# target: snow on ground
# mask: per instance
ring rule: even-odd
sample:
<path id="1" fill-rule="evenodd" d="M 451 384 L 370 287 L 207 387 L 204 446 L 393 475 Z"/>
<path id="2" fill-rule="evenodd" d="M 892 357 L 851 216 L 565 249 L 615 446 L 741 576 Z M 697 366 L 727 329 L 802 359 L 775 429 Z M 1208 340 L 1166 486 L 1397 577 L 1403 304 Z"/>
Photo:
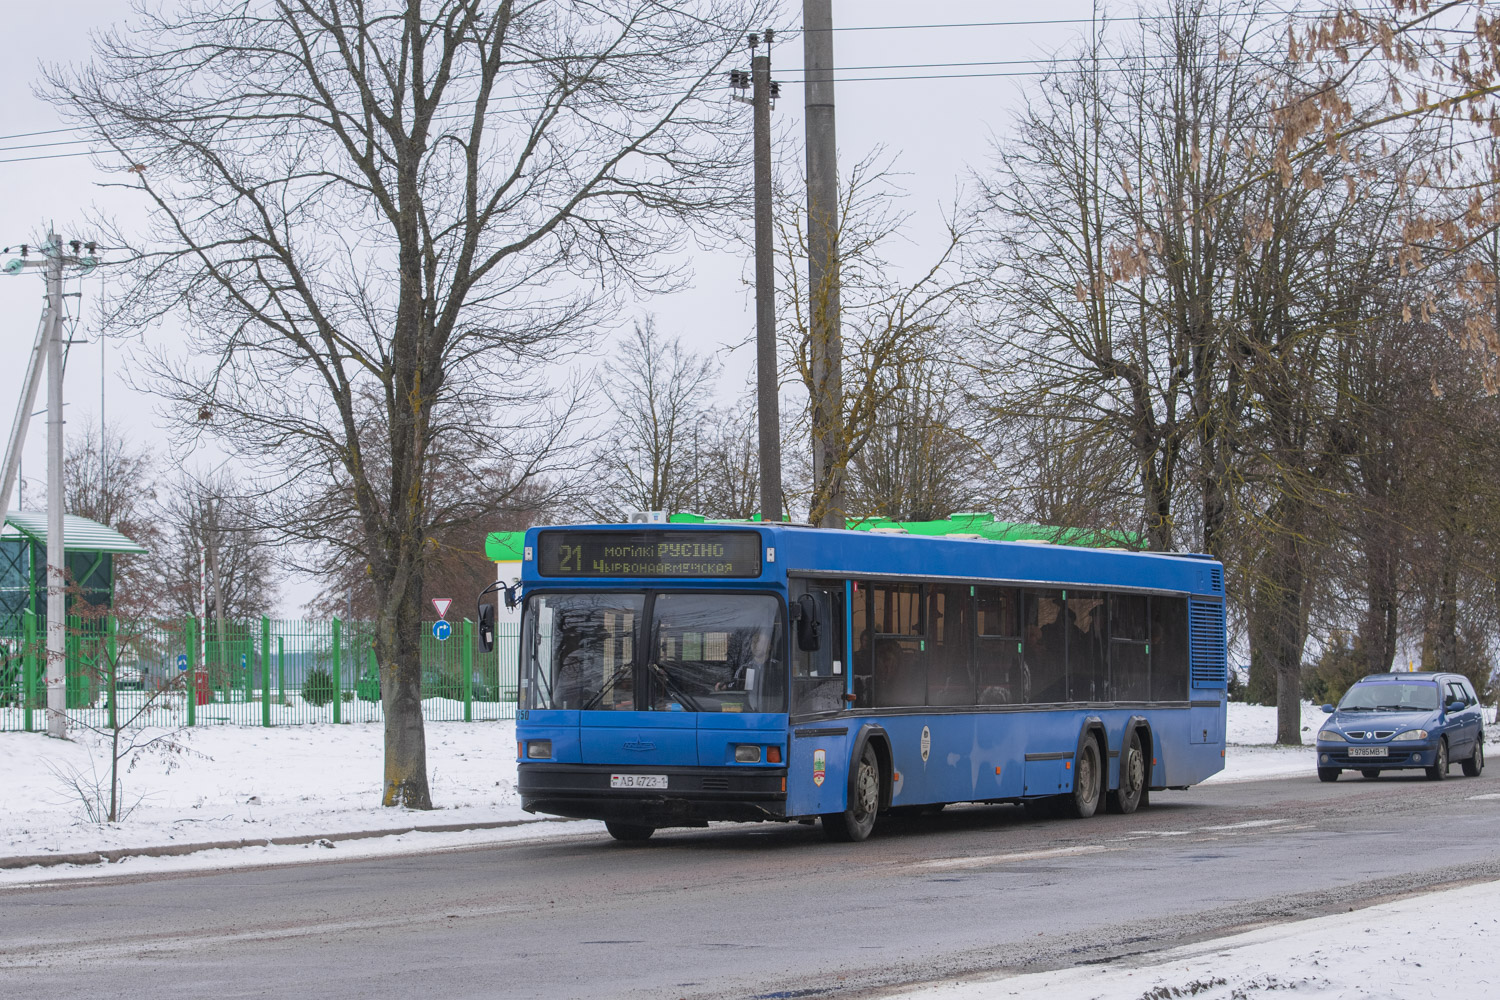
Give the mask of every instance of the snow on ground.
<path id="1" fill-rule="evenodd" d="M 83 731 L 72 741 L 54 741 L 38 734 L 0 733 L 0 802 L 26 804 L 0 813 L 0 857 L 191 844 L 431 826 L 536 820 L 521 810 L 514 786 L 516 774 L 513 722 L 458 723 L 427 722 L 428 771 L 436 810 L 419 812 L 381 807 L 383 729 L 377 725 L 329 725 L 271 728 L 219 726 L 182 731 L 175 736 L 187 748 L 181 753 L 143 753 L 132 769 L 122 771 L 123 802 L 133 810 L 120 824 L 89 823 L 79 795 L 66 785 L 65 777 L 79 775 L 108 792 L 108 751 L 100 739 Z M 415 850 L 417 842 L 455 842 L 463 838 L 447 833 L 340 843 L 325 855 Z M 576 832 L 599 825 L 545 822 L 520 828 L 516 833 L 496 830 L 467 834 L 488 841 L 546 830 Z M 157 867 L 224 865 L 220 850 L 218 858 L 153 859 Z M 254 863 L 276 860 L 277 854 L 307 855 L 305 847 L 260 849 Z"/>
<path id="2" fill-rule="evenodd" d="M 1500 883 L 1490 882 L 1421 895 L 1345 913 L 1280 924 L 1122 961 L 990 980 L 929 984 L 903 993 L 891 1000 L 992 1000 L 1033 995 L 1054 1000 L 1153 1000 L 1190 996 L 1198 1000 L 1237 1000 L 1285 990 L 1315 1000 L 1398 1000 L 1420 997 L 1482 998 L 1500 996 L 1500 969 L 1491 950 L 1500 946 Z"/>
<path id="3" fill-rule="evenodd" d="M 416 833 L 337 843 L 334 848 L 282 845 L 204 852 L 180 858 L 136 858 L 117 864 L 0 870 L 0 882 L 139 870 L 166 870 L 395 853 L 544 836 L 602 835 L 601 824 L 547 821 L 520 811 L 516 788 L 514 725 L 511 721 L 428 722 L 428 767 L 436 811 L 416 812 L 380 807 L 383 732 L 378 724 L 315 725 L 269 728 L 215 725 L 180 732 L 186 753 L 146 754 L 122 774 L 123 800 L 133 810 L 121 824 L 90 823 L 77 794 L 65 786 L 65 776 L 80 775 L 107 791 L 107 754 L 98 738 L 82 731 L 71 742 L 50 740 L 40 734 L 0 733 L 0 800 L 9 806 L 0 816 L 0 858 L 348 833 L 465 824 L 526 823 L 516 828 Z M 1225 770 L 1209 780 L 1216 782 L 1313 775 L 1312 747 L 1275 747 L 1275 708 L 1230 704 Z M 1310 740 L 1323 715 L 1317 706 L 1303 705 L 1304 739 Z"/>

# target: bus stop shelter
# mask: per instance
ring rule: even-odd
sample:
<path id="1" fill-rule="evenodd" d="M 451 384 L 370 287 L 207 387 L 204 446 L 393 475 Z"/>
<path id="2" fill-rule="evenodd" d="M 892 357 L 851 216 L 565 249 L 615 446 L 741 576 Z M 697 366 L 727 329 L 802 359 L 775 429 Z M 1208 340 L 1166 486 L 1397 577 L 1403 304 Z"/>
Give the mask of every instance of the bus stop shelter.
<path id="1" fill-rule="evenodd" d="M 20 695 L 25 658 L 46 634 L 47 592 L 47 512 L 11 511 L 0 526 L 0 703 L 13 703 Z M 86 605 L 91 609 L 108 609 L 113 607 L 116 556 L 146 554 L 146 548 L 110 527 L 85 517 L 63 515 L 64 565 L 68 615 L 75 615 Z M 70 701 L 79 700 L 73 695 L 70 677 Z"/>

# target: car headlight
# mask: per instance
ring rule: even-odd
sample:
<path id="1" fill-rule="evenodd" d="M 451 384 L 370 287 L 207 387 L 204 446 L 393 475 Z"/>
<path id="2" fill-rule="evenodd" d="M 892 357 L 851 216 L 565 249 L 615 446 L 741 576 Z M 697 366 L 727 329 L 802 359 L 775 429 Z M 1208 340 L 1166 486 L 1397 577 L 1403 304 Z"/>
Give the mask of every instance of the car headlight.
<path id="1" fill-rule="evenodd" d="M 1340 733 L 1334 730 L 1326 729 L 1319 732 L 1317 737 L 1319 741 L 1328 742 L 1347 742 L 1346 738 Z"/>
<path id="2" fill-rule="evenodd" d="M 1424 729 L 1414 729 L 1400 733 L 1393 737 L 1393 741 L 1409 741 L 1424 740 L 1428 739 L 1429 735 L 1428 731 Z"/>

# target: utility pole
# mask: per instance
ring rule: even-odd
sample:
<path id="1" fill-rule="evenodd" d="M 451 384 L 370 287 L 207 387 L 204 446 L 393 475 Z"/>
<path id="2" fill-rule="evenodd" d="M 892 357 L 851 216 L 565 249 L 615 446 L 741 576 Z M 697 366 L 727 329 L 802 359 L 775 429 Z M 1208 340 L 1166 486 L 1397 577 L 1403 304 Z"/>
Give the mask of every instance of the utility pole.
<path id="1" fill-rule="evenodd" d="M 757 346 L 757 394 L 760 482 L 760 509 L 763 522 L 774 522 L 783 520 L 779 414 L 779 388 L 774 291 L 774 259 L 772 202 L 770 111 L 780 88 L 770 77 L 770 48 L 775 33 L 769 27 L 764 31 L 765 55 L 758 53 L 762 35 L 748 35 L 752 55 L 749 81 L 741 70 L 730 72 L 731 87 L 742 90 L 749 84 L 753 109 L 754 197 Z M 735 100 L 747 100 L 735 94 Z"/>
<path id="2" fill-rule="evenodd" d="M 803 0 L 805 116 L 807 163 L 809 313 L 811 321 L 810 356 L 812 382 L 812 445 L 814 496 L 813 522 L 816 527 L 841 528 L 845 526 L 844 482 L 846 465 L 842 402 L 842 346 L 840 316 L 840 276 L 838 243 L 839 205 L 833 71 L 832 0 Z"/>
<path id="3" fill-rule="evenodd" d="M 66 737 L 66 665 L 65 652 L 66 602 L 64 567 L 65 550 L 63 527 L 63 357 L 62 343 L 63 271 L 62 247 L 56 233 L 48 236 L 50 251 L 46 274 L 47 296 L 47 445 L 48 457 L 47 480 L 47 642 L 46 675 L 48 735 L 57 739 Z"/>
<path id="4" fill-rule="evenodd" d="M 47 396 L 48 505 L 47 510 L 47 626 L 46 651 L 47 733 L 56 739 L 66 737 L 66 598 L 64 569 L 63 486 L 63 286 L 65 271 L 72 269 L 86 275 L 97 266 L 94 247 L 77 241 L 70 241 L 70 255 L 56 233 L 49 233 L 39 261 L 28 260 L 29 246 L 20 246 L 21 257 L 7 262 L 0 270 L 7 274 L 18 274 L 34 268 L 45 271 L 45 307 L 40 334 L 27 372 L 0 485 L 0 524 L 4 517 L 27 428 L 39 377 L 41 351 L 45 350 L 48 389 Z"/>

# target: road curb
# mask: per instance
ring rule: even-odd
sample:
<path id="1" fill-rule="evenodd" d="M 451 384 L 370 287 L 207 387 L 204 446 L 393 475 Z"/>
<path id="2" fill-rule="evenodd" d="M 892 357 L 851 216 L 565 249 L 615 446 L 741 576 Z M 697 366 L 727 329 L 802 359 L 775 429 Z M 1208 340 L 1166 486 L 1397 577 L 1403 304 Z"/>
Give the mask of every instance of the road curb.
<path id="1" fill-rule="evenodd" d="M 67 865 L 87 865 L 118 862 L 131 857 L 172 857 L 207 851 L 272 846 L 299 846 L 325 841 L 331 843 L 403 835 L 409 833 L 441 833 L 499 829 L 554 823 L 579 821 L 563 817 L 549 817 L 538 819 L 408 826 L 355 832 L 316 834 L 143 847 L 120 848 L 95 851 L 26 856 L 0 857 L 0 870 Z"/>

